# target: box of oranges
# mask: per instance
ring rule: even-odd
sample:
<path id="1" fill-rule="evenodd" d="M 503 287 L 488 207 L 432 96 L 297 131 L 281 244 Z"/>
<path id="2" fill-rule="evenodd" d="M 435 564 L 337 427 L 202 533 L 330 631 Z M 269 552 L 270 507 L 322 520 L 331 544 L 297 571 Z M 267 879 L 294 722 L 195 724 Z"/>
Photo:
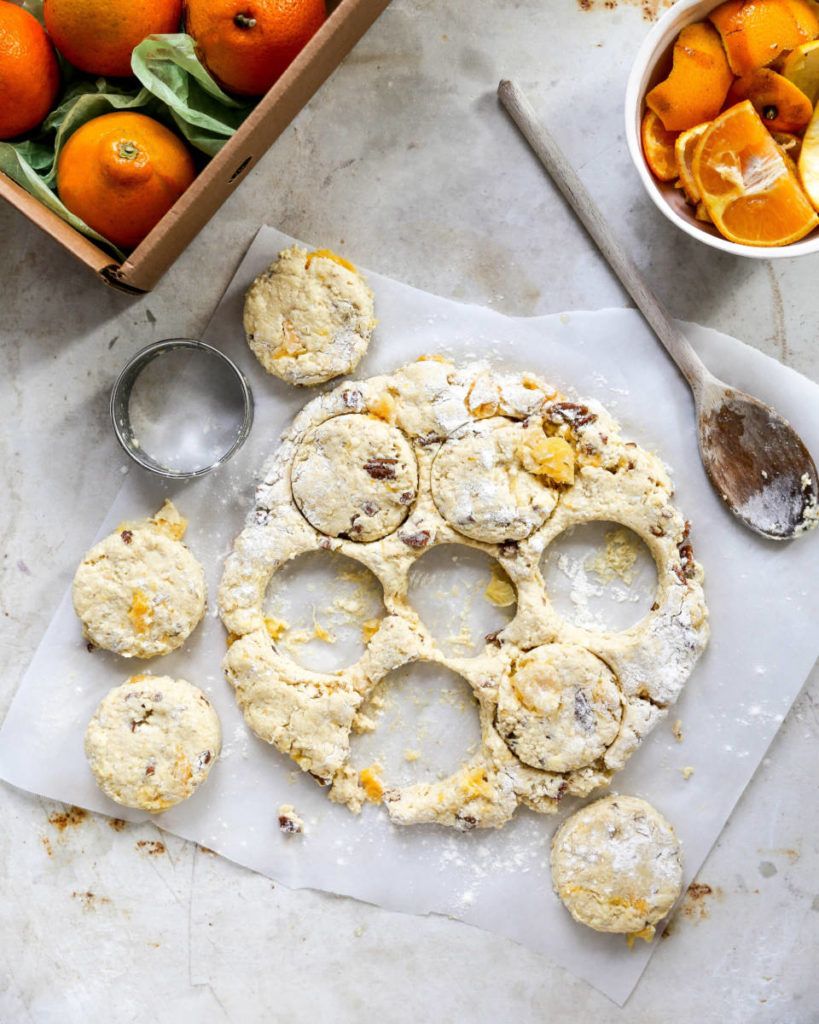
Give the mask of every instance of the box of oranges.
<path id="1" fill-rule="evenodd" d="M 390 0 L 0 0 L 0 194 L 108 283 L 125 291 L 144 292 L 152 287 L 384 9 Z"/>

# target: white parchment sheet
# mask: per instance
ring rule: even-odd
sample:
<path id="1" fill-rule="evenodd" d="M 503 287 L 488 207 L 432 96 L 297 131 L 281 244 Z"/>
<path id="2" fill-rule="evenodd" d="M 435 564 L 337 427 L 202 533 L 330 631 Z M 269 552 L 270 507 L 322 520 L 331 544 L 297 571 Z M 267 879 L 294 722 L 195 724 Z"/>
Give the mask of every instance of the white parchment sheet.
<path id="1" fill-rule="evenodd" d="M 242 296 L 251 281 L 291 239 L 267 227 L 258 232 L 203 339 L 235 358 L 251 381 L 257 413 L 249 442 L 230 463 L 193 484 L 168 485 L 134 466 L 90 545 L 125 520 L 149 515 L 170 495 L 190 522 L 186 541 L 207 569 L 209 612 L 184 649 L 145 665 L 87 649 L 67 592 L 27 671 L 0 734 L 0 775 L 11 783 L 48 797 L 134 821 L 148 816 L 116 806 L 97 789 L 83 756 L 83 729 L 106 690 L 139 670 L 185 677 L 205 689 L 223 721 L 224 752 L 206 784 L 188 802 L 152 818 L 157 824 L 289 886 L 320 888 L 409 913 L 441 912 L 507 936 L 542 952 L 622 1004 L 631 992 L 657 943 L 628 946 L 623 937 L 598 934 L 575 924 L 550 889 L 548 843 L 559 820 L 580 804 L 567 798 L 559 816 L 539 816 L 524 810 L 502 830 L 459 834 L 431 826 L 402 828 L 391 824 L 383 808 L 369 804 L 359 817 L 328 801 L 324 792 L 286 758 L 248 732 L 220 670 L 226 638 L 215 608 L 221 565 L 250 508 L 259 471 L 295 413 L 313 395 L 265 375 L 247 348 L 242 331 Z M 681 511 L 692 521 L 694 554 L 704 564 L 713 638 L 677 705 L 615 779 L 616 790 L 648 798 L 673 824 L 684 845 L 686 885 L 695 875 L 801 687 L 819 651 L 814 591 L 819 572 L 819 531 L 788 544 L 762 540 L 736 522 L 712 493 L 697 456 L 692 403 L 683 381 L 635 311 L 617 310 L 516 319 L 432 296 L 369 272 L 379 322 L 369 352 L 355 376 L 390 371 L 424 353 L 443 352 L 456 359 L 485 358 L 497 366 L 532 370 L 572 395 L 599 398 L 620 422 L 623 435 L 660 454 L 671 470 Z M 819 453 L 819 386 L 726 335 L 691 326 L 685 329 L 712 371 L 774 405 L 794 424 L 814 453 Z M 292 803 L 307 824 L 302 836 L 285 836 L 277 826 L 278 807 Z M 669 726 L 679 717 L 684 741 L 676 742 Z"/>

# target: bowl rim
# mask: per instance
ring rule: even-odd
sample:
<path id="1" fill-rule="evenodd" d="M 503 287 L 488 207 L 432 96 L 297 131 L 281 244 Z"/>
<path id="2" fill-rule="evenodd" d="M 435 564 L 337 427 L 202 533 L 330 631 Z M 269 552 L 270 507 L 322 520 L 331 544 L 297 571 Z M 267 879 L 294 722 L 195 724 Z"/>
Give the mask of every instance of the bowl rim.
<path id="1" fill-rule="evenodd" d="M 717 7 L 723 0 L 678 0 L 659 19 L 644 38 L 633 60 L 626 87 L 624 108 L 626 141 L 630 156 L 645 189 L 655 206 L 673 223 L 688 235 L 713 248 L 752 259 L 793 258 L 819 252 L 819 227 L 804 239 L 782 246 L 753 246 L 731 241 L 687 220 L 676 211 L 666 198 L 648 167 L 643 156 L 640 129 L 645 104 L 644 99 L 647 82 L 656 62 L 658 52 L 664 51 L 672 42 L 681 29 Z"/>

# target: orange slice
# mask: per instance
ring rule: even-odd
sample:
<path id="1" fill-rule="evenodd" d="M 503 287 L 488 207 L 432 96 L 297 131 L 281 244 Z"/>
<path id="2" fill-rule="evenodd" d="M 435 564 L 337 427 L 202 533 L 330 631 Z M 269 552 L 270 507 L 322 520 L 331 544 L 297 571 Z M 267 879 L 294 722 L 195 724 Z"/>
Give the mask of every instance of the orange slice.
<path id="1" fill-rule="evenodd" d="M 644 156 L 653 174 L 662 181 L 669 181 L 678 177 L 677 164 L 675 157 L 675 143 L 678 133 L 667 131 L 659 118 L 650 108 L 644 114 L 641 126 L 641 134 Z"/>
<path id="2" fill-rule="evenodd" d="M 699 22 L 683 27 L 674 45 L 672 69 L 667 78 L 652 89 L 646 96 L 646 105 L 655 112 L 668 131 L 682 131 L 715 117 L 721 109 L 732 81 L 732 76 L 718 32 L 707 22 Z"/>
<path id="3" fill-rule="evenodd" d="M 798 160 L 798 172 L 804 189 L 814 207 L 819 210 L 819 104 L 804 134 Z"/>
<path id="4" fill-rule="evenodd" d="M 750 100 L 768 129 L 773 132 L 801 133 L 810 120 L 813 112 L 813 105 L 806 95 L 794 84 L 782 75 L 768 68 L 762 68 L 735 80 L 728 95 L 735 103 L 745 99 Z"/>
<path id="5" fill-rule="evenodd" d="M 746 100 L 728 109 L 710 124 L 697 143 L 692 163 L 692 173 L 703 203 L 717 229 L 730 241 L 753 246 L 780 246 L 799 240 L 819 225 L 819 218 L 808 200 L 790 166 L 750 102 Z"/>
<path id="6" fill-rule="evenodd" d="M 819 35 L 819 23 L 814 12 L 806 0 L 728 0 L 709 14 L 709 19 L 720 33 L 731 69 L 736 75 L 741 76 L 772 63 L 781 52 L 793 49 Z"/>
<path id="7" fill-rule="evenodd" d="M 675 156 L 680 183 L 687 200 L 690 204 L 697 206 L 700 202 L 699 190 L 693 177 L 692 168 L 693 155 L 698 141 L 704 132 L 709 126 L 709 122 L 705 122 L 683 132 L 677 138 L 675 144 Z"/>

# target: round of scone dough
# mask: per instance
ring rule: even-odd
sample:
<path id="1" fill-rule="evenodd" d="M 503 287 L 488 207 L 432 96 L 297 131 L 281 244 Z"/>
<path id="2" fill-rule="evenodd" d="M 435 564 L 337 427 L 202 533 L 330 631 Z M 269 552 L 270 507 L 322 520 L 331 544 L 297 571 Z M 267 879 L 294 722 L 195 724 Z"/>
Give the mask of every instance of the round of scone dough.
<path id="1" fill-rule="evenodd" d="M 353 370 L 365 353 L 375 324 L 372 292 L 358 271 L 347 261 L 326 250 L 311 252 L 294 246 L 280 252 L 277 261 L 255 279 L 245 297 L 244 328 L 249 346 L 266 371 L 296 385 L 315 385 Z"/>
<path id="2" fill-rule="evenodd" d="M 525 764 L 544 771 L 560 772 L 578 769 L 591 764 L 604 754 L 619 732 L 622 714 L 623 698 L 614 675 L 603 661 L 582 647 L 571 644 L 552 643 L 525 652 L 513 663 L 511 671 L 500 683 L 496 718 L 498 731 L 512 752 Z"/>
<path id="3" fill-rule="evenodd" d="M 149 658 L 167 653 L 182 645 L 204 614 L 206 602 L 206 584 L 202 567 L 187 547 L 159 520 L 151 520 L 118 530 L 101 541 L 88 552 L 76 572 L 73 585 L 73 602 L 76 613 L 82 622 L 84 635 L 95 645 L 126 657 Z"/>
<path id="4" fill-rule="evenodd" d="M 411 446 L 401 431 L 374 416 L 362 414 L 349 414 L 330 418 L 309 431 L 297 449 L 291 470 L 292 493 L 296 504 L 309 523 L 316 529 L 333 537 L 343 537 L 360 542 L 370 542 L 384 537 L 396 530 L 406 518 L 416 497 L 418 485 L 418 465 Z"/>
<path id="5" fill-rule="evenodd" d="M 612 795 L 589 804 L 567 818 L 557 830 L 551 843 L 551 873 L 555 891 L 575 919 L 597 931 L 635 934 L 649 941 L 653 935 L 655 924 L 667 914 L 680 895 L 682 883 L 681 847 L 670 824 L 648 802 L 636 797 Z"/>
<path id="6" fill-rule="evenodd" d="M 85 752 L 97 783 L 105 794 L 120 804 L 153 812 L 162 811 L 188 798 L 207 776 L 220 751 L 221 733 L 218 715 L 201 690 L 184 680 L 164 676 L 136 675 L 109 692 L 100 703 L 85 732 Z"/>
<path id="7" fill-rule="evenodd" d="M 459 533 L 476 540 L 491 543 L 523 540 L 546 521 L 557 503 L 558 492 L 523 466 L 521 457 L 528 433 L 522 423 L 497 416 L 468 423 L 454 432 L 442 445 L 433 462 L 431 482 L 432 496 L 439 513 Z"/>

